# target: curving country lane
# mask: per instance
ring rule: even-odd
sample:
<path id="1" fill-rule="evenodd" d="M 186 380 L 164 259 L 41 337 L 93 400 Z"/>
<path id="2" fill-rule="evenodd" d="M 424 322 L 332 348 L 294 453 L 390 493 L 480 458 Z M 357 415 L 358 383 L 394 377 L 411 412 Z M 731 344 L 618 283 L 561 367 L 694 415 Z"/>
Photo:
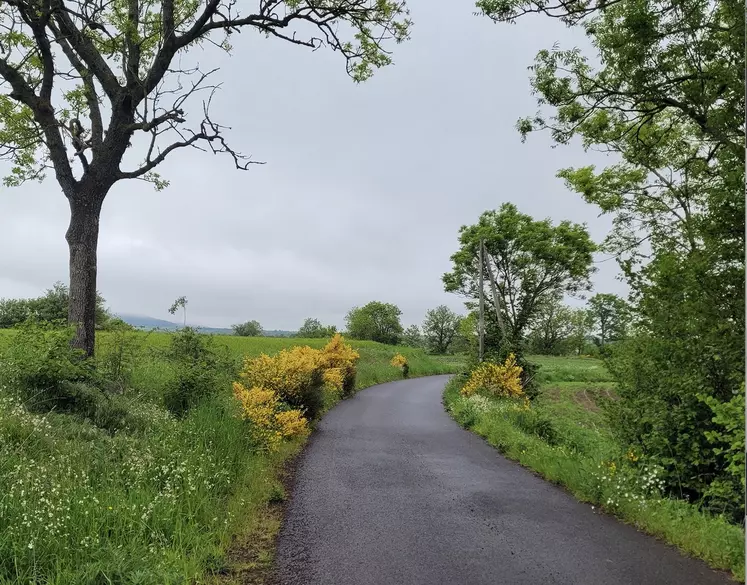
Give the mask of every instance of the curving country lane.
<path id="1" fill-rule="evenodd" d="M 293 491 L 279 539 L 276 558 L 277 580 L 284 585 L 443 585 L 450 584 L 483 585 L 723 585 L 734 582 L 699 561 L 684 557 L 676 550 L 576 501 L 573 497 L 508 460 L 474 434 L 460 428 L 443 410 L 441 394 L 448 377 L 438 376 L 372 386 L 336 406 L 323 419 L 298 463 Z"/>

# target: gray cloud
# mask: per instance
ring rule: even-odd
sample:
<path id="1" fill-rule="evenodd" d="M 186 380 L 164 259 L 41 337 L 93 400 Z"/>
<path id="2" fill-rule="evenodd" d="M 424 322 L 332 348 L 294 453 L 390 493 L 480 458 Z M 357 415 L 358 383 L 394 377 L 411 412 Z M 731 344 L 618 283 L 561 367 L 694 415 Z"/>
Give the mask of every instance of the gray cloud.
<path id="1" fill-rule="evenodd" d="M 395 64 L 358 86 L 346 77 L 341 56 L 325 51 L 311 52 L 254 34 L 235 35 L 232 59 L 209 51 L 197 55 L 203 67 L 221 66 L 222 91 L 214 98 L 214 118 L 233 129 L 228 133 L 233 147 L 267 163 L 239 173 L 228 159 L 194 151 L 175 154 L 159 169 L 172 185 L 160 194 L 143 182 L 118 183 L 105 203 L 101 226 L 99 288 L 115 311 L 168 317 L 166 310 L 175 296 L 188 296 L 190 322 L 218 327 L 253 318 L 268 328 L 296 328 L 307 315 L 341 326 L 348 308 L 376 299 L 399 304 L 405 324 L 421 322 L 425 311 L 441 302 L 461 311 L 462 299 L 443 292 L 440 277 L 450 268 L 449 257 L 456 248 L 458 227 L 475 221 L 481 212 L 511 200 L 532 216 L 588 222 L 593 238 L 602 240 L 610 224 L 554 177 L 558 168 L 606 161 L 601 155 L 586 155 L 579 146 L 551 149 L 548 137 L 532 137 L 522 145 L 514 128 L 516 118 L 535 112 L 526 70 L 537 50 L 559 41 L 565 46 L 583 45 L 586 41 L 562 26 L 540 19 L 526 20 L 515 26 L 497 25 L 473 15 L 471 6 L 419 0 L 410 3 L 415 24 L 412 41 L 395 48 Z M 64 238 L 68 217 L 68 206 L 51 176 L 45 183 L 3 190 L 0 200 L 0 297 L 36 295 L 55 281 L 67 279 L 67 251 Z M 623 292 L 614 262 L 604 262 L 594 280 L 599 291 Z"/>

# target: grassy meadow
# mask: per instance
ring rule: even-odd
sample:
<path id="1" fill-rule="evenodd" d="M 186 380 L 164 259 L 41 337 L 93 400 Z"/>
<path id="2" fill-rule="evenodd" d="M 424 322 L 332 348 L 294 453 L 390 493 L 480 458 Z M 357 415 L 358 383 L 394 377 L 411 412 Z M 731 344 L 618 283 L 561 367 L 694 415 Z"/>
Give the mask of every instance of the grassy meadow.
<path id="1" fill-rule="evenodd" d="M 357 389 L 397 379 L 398 371 L 389 364 L 395 353 L 400 353 L 406 357 L 410 366 L 410 376 L 417 376 L 456 372 L 463 362 L 461 358 L 450 356 L 431 356 L 418 349 L 383 345 L 375 342 L 348 340 L 351 345 L 360 352 L 361 358 L 357 366 Z M 243 357 L 256 357 L 262 353 L 273 354 L 283 349 L 295 346 L 309 346 L 318 350 L 327 343 L 328 339 L 312 339 L 223 336 L 213 336 L 216 347 L 225 348 L 229 358 L 238 368 Z M 138 342 L 147 357 L 135 365 L 133 386 L 142 392 L 153 392 L 158 394 L 168 373 L 163 361 L 158 358 L 159 352 L 168 346 L 171 334 L 161 332 L 139 333 L 142 337 Z M 98 345 L 105 351 L 116 334 L 104 332 L 98 335 Z"/>
<path id="2" fill-rule="evenodd" d="M 111 374 L 109 391 L 85 390 L 96 395 L 85 411 L 29 410 L 11 383 L 0 376 L 0 585 L 20 584 L 69 585 L 157 585 L 244 582 L 260 579 L 271 563 L 274 534 L 279 526 L 279 504 L 285 496 L 281 480 L 283 465 L 303 445 L 301 439 L 285 442 L 278 452 L 260 452 L 248 437 L 246 422 L 239 419 L 231 388 L 244 356 L 271 354 L 294 344 L 322 348 L 327 340 L 311 340 L 214 336 L 211 345 L 223 364 L 218 380 L 220 392 L 179 418 L 164 408 L 164 393 L 175 373 L 173 363 L 166 357 L 174 335 L 167 333 L 106 333 L 98 334 L 98 369 Z M 411 376 L 454 372 L 458 365 L 426 356 L 422 351 L 367 342 L 351 342 L 360 353 L 356 388 L 400 378 L 402 373 L 388 363 L 398 351 L 408 358 Z M 8 354 L 14 332 L 0 330 L 0 358 Z"/>
<path id="3" fill-rule="evenodd" d="M 458 423 L 478 434 L 508 457 L 537 472 L 549 481 L 563 486 L 579 499 L 611 513 L 645 531 L 677 546 L 687 554 L 701 558 L 715 568 L 731 571 L 734 577 L 744 582 L 745 560 L 745 540 L 743 527 L 731 524 L 726 519 L 705 513 L 685 501 L 662 496 L 655 466 L 650 466 L 634 453 L 622 453 L 609 429 L 603 411 L 604 401 L 615 399 L 615 384 L 600 360 L 584 357 L 531 356 L 529 360 L 540 365 L 537 379 L 540 385 L 540 394 L 528 409 L 518 402 L 478 395 L 467 398 L 459 393 L 464 380 L 456 378 L 448 384 L 444 397 L 446 407 Z"/>

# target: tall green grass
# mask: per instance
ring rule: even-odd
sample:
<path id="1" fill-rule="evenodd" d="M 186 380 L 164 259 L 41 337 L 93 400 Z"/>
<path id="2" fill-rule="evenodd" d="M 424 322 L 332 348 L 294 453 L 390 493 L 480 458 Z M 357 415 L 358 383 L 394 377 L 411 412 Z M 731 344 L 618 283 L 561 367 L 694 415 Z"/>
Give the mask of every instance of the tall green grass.
<path id="1" fill-rule="evenodd" d="M 449 383 L 443 396 L 446 408 L 458 423 L 483 437 L 508 457 L 539 473 L 546 479 L 565 487 L 580 500 L 596 505 L 643 530 L 679 547 L 683 552 L 701 558 L 715 568 L 728 570 L 743 583 L 745 571 L 745 540 L 743 527 L 730 524 L 725 518 L 713 516 L 684 501 L 662 497 L 657 488 L 657 470 L 640 460 L 632 461 L 621 449 L 610 432 L 599 404 L 606 399 L 614 399 L 614 384 L 600 361 L 586 358 L 532 357 L 540 365 L 541 392 L 529 412 L 508 401 L 482 396 L 466 398 L 459 394 L 463 380 L 456 378 Z"/>
<path id="2" fill-rule="evenodd" d="M 278 454 L 257 453 L 240 418 L 229 387 L 244 356 L 275 352 L 290 345 L 307 344 L 320 348 L 327 340 L 311 340 L 217 337 L 213 340 L 232 357 L 223 381 L 224 391 L 178 420 L 163 407 L 163 393 L 173 372 L 165 354 L 171 339 L 170 333 L 131 334 L 127 384 L 104 400 L 105 407 L 124 414 L 126 423 L 110 431 L 79 414 L 31 413 L 18 400 L 13 388 L 0 385 L 0 585 L 171 585 L 204 582 L 207 575 L 227 570 L 232 564 L 228 554 L 237 535 L 256 540 L 263 556 L 271 555 L 273 523 L 263 522 L 270 501 L 283 494 L 278 475 L 284 461 L 301 447 L 299 442 L 286 444 Z M 394 354 L 401 351 L 409 358 L 412 376 L 452 372 L 455 366 L 434 360 L 420 351 L 356 341 L 360 354 L 357 384 L 359 388 L 401 377 L 401 372 L 388 364 Z M 116 347 L 111 333 L 99 334 L 101 364 Z M 12 333 L 0 333 L 0 351 L 8 343 Z"/>

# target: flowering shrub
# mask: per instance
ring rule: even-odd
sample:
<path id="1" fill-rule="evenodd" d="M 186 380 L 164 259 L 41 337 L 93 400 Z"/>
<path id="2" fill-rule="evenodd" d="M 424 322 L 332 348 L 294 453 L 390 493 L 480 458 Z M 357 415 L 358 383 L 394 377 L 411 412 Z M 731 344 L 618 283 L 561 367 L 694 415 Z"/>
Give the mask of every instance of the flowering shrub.
<path id="1" fill-rule="evenodd" d="M 390 363 L 393 367 L 398 367 L 402 369 L 403 378 L 407 378 L 409 374 L 409 365 L 406 358 L 400 354 L 396 354 L 392 359 Z"/>
<path id="2" fill-rule="evenodd" d="M 342 396 L 345 379 L 342 368 L 329 368 L 324 371 L 323 377 L 325 389 L 333 395 Z"/>
<path id="3" fill-rule="evenodd" d="M 345 344 L 342 336 L 338 333 L 334 335 L 330 341 L 321 351 L 323 365 L 325 369 L 324 376 L 325 385 L 331 390 L 345 396 L 351 395 L 355 387 L 356 371 L 356 363 L 361 355 L 349 345 Z"/>
<path id="4" fill-rule="evenodd" d="M 236 381 L 233 386 L 234 395 L 241 404 L 241 417 L 251 423 L 250 430 L 253 439 L 258 446 L 273 452 L 284 439 L 305 435 L 308 431 L 307 422 L 299 410 L 282 410 L 282 403 L 275 391 L 257 387 L 247 388 Z"/>
<path id="5" fill-rule="evenodd" d="M 244 362 L 244 368 L 240 376 L 246 387 L 256 387 L 273 391 L 279 399 L 291 406 L 302 410 L 305 415 L 312 419 L 322 407 L 322 389 L 324 382 L 324 365 L 321 352 L 305 345 L 282 350 L 274 356 L 263 354 L 255 358 L 247 358 Z"/>
<path id="6" fill-rule="evenodd" d="M 523 395 L 521 380 L 522 368 L 517 365 L 514 354 L 510 354 L 503 365 L 488 362 L 481 364 L 473 370 L 469 379 L 460 392 L 465 396 L 470 396 L 477 393 L 481 390 L 485 391 L 495 396 L 506 397 L 517 397 Z"/>
<path id="7" fill-rule="evenodd" d="M 274 356 L 263 354 L 255 358 L 247 358 L 240 376 L 243 386 L 271 390 L 277 395 L 278 399 L 299 410 L 308 418 L 315 418 L 322 406 L 324 389 L 337 394 L 346 395 L 352 392 L 355 386 L 356 366 L 359 355 L 352 347 L 344 343 L 343 337 L 337 333 L 321 351 L 307 346 L 299 346 L 282 350 Z"/>

